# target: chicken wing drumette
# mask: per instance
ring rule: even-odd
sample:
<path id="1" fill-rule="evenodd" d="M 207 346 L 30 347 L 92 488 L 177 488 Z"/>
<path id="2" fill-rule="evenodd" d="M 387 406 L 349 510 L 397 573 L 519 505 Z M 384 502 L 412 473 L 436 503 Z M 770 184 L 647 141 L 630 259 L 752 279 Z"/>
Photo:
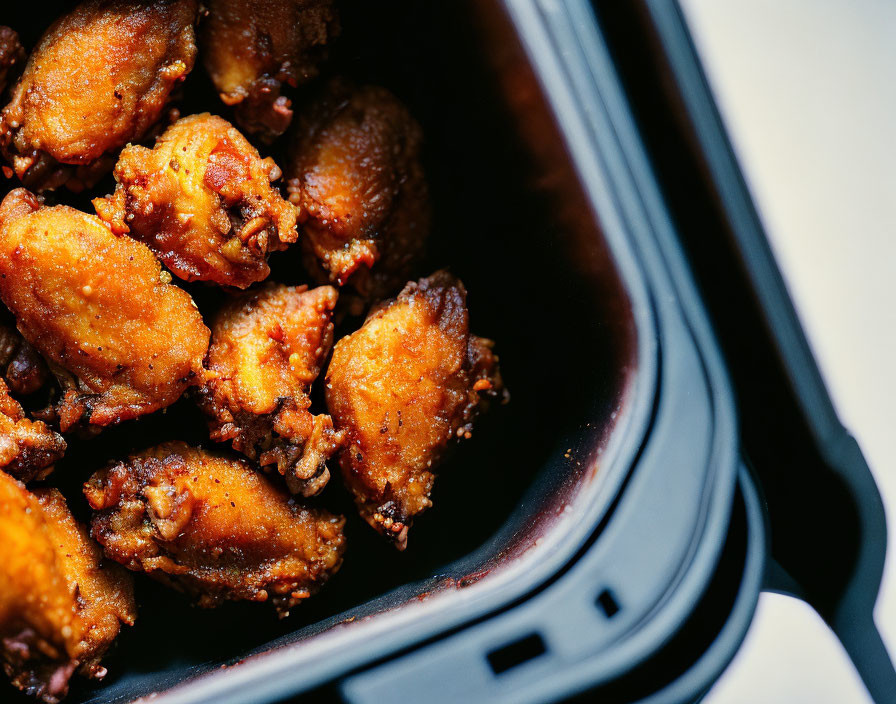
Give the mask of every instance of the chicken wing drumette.
<path id="1" fill-rule="evenodd" d="M 355 499 L 364 520 L 404 550 L 412 518 L 429 507 L 435 467 L 451 439 L 469 437 L 475 415 L 490 399 L 504 398 L 505 393 L 491 341 L 470 335 L 465 289 L 459 281 L 444 271 L 406 286 L 399 296 L 372 313 L 358 331 L 338 341 L 326 375 L 326 402 L 338 430 L 346 433 L 340 461 L 344 478 Z"/>
<path id="2" fill-rule="evenodd" d="M 19 483 L 0 471 L 0 656 L 4 670 L 16 687 L 49 703 L 57 702 L 66 694 L 69 679 L 76 670 L 84 676 L 99 679 L 107 673 L 99 662 L 118 634 L 122 624 L 133 625 L 136 615 L 131 576 L 117 564 L 101 565 L 101 548 L 90 540 L 85 528 L 74 520 L 58 490 L 50 489 L 30 493 Z"/>
<path id="3" fill-rule="evenodd" d="M 296 208 L 285 200 L 270 183 L 282 174 L 271 158 L 261 159 L 257 151 L 238 131 L 222 118 L 205 113 L 183 118 L 168 128 L 152 149 L 131 145 L 123 151 L 114 171 L 118 184 L 114 196 L 93 200 L 98 213 L 118 235 L 127 233 L 147 244 L 177 276 L 187 280 L 206 280 L 242 288 L 268 277 L 268 252 L 284 249 L 297 239 Z"/>
<path id="4" fill-rule="evenodd" d="M 282 616 L 316 590 L 339 568 L 344 550 L 343 519 L 325 511 L 301 506 L 245 461 L 197 449 L 180 442 L 162 445 L 95 473 L 83 489 L 90 505 L 96 512 L 92 522 L 92 535 L 103 545 L 106 555 L 135 571 L 142 571 L 161 581 L 197 597 L 200 606 L 213 607 L 225 600 L 271 601 Z"/>
<path id="5" fill-rule="evenodd" d="M 394 294 L 408 278 L 421 253 L 430 218 L 428 190 L 420 160 L 422 134 L 419 125 L 400 102 L 385 89 L 372 86 L 352 88 L 340 82 L 332 85 L 326 95 L 311 107 L 297 122 L 288 175 L 289 198 L 301 208 L 300 217 L 303 221 L 303 245 L 309 270 L 320 272 L 340 286 L 348 283 L 368 302 Z"/>
<path id="6" fill-rule="evenodd" d="M 11 27 L 0 26 L 0 95 L 4 92 L 24 62 L 26 55 L 24 49 L 19 40 L 18 34 Z"/>
<path id="7" fill-rule="evenodd" d="M 30 192 L 17 188 L 0 203 L 0 297 L 15 316 L 20 333 L 47 358 L 65 391 L 58 411 L 63 432 L 79 422 L 101 427 L 150 413 L 173 403 L 189 385 L 200 382 L 210 334 L 188 293 L 166 282 L 158 262 L 146 246 L 129 238 L 116 236 L 98 218 L 65 206 L 43 207 Z"/>
<path id="8" fill-rule="evenodd" d="M 303 286 L 268 285 L 261 289 L 236 298 L 221 310 L 212 326 L 212 340 L 207 359 L 209 377 L 198 393 L 199 404 L 210 418 L 211 438 L 220 441 L 231 441 L 233 448 L 264 466 L 276 464 L 292 492 L 309 496 L 320 492 L 330 478 L 326 462 L 339 446 L 341 435 L 334 431 L 332 420 L 328 415 L 313 415 L 310 411 L 310 388 L 332 346 L 333 328 L 331 316 L 339 295 L 333 287 L 323 286 L 309 291 Z"/>
<path id="9" fill-rule="evenodd" d="M 338 17 L 332 0 L 210 0 L 208 17 L 203 21 L 200 34 L 201 58 L 223 102 L 235 106 L 236 119 L 241 127 L 267 141 L 274 139 L 285 131 L 293 116 L 290 99 L 280 93 L 284 83 L 293 87 L 316 76 L 327 43 L 339 30 Z"/>
<path id="10" fill-rule="evenodd" d="M 10 396 L 6 384 L 0 379 L 0 468 L 25 482 L 46 477 L 53 470 L 53 463 L 61 458 L 66 448 L 66 443 L 60 435 L 49 428 L 44 422 L 28 419 L 19 403 Z"/>
<path id="11" fill-rule="evenodd" d="M 0 119 L 0 147 L 16 173 L 28 187 L 39 190 L 52 189 L 64 184 L 75 190 L 91 185 L 112 167 L 115 153 L 128 142 L 142 139 L 161 116 L 172 91 L 193 67 L 196 51 L 194 26 L 198 12 L 198 0 L 85 0 L 53 24 L 35 47 Z"/>

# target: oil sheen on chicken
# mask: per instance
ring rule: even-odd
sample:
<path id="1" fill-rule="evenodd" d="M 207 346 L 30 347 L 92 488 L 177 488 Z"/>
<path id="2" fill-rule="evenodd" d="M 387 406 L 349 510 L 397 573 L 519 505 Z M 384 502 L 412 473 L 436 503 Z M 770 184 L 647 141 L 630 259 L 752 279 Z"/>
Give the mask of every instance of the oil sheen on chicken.
<path id="1" fill-rule="evenodd" d="M 261 289 L 235 298 L 220 311 L 212 326 L 212 341 L 208 355 L 208 380 L 198 391 L 199 404 L 210 418 L 211 438 L 220 441 L 230 441 L 234 449 L 265 466 L 274 464 L 293 492 L 308 496 L 321 492 L 330 477 L 326 462 L 339 446 L 341 434 L 335 432 L 331 418 L 327 414 L 312 415 L 310 389 L 331 349 L 333 337 L 332 313 L 338 298 L 338 292 L 328 285 L 312 289 L 271 284 Z"/>
<path id="2" fill-rule="evenodd" d="M 65 392 L 58 410 L 62 432 L 78 423 L 101 427 L 150 413 L 173 403 L 190 385 L 201 381 L 203 359 L 208 347 L 209 333 L 188 293 L 165 281 L 158 261 L 145 245 L 126 237 L 117 237 L 96 217 L 65 206 L 43 207 L 31 193 L 21 188 L 9 193 L 0 206 L 0 297 L 15 316 L 20 332 L 51 364 Z"/>
<path id="3" fill-rule="evenodd" d="M 288 177 L 289 198 L 301 208 L 300 218 L 303 222 L 303 244 L 307 267 L 340 286 L 348 284 L 367 302 L 394 295 L 407 280 L 421 255 L 430 220 L 428 190 L 420 160 L 422 130 L 406 108 L 387 90 L 373 86 L 355 88 L 341 82 L 332 84 L 326 94 L 305 111 L 295 127 Z"/>
<path id="4" fill-rule="evenodd" d="M 136 615 L 131 576 L 116 564 L 102 564 L 100 549 L 71 515 L 61 494 L 56 489 L 42 489 L 32 493 L 6 474 L 0 472 L 0 655 L 4 671 L 16 687 L 49 703 L 57 702 L 66 694 L 70 677 L 76 672 L 98 680 L 107 672 L 99 662 L 120 631 L 121 624 L 133 625 Z"/>
<path id="5" fill-rule="evenodd" d="M 127 234 L 147 244 L 174 274 L 186 280 L 202 280 L 243 288 L 268 276 L 267 253 L 284 249 L 297 239 L 296 208 L 285 200 L 271 183 L 282 174 L 271 158 L 262 159 L 257 151 L 238 131 L 222 118 L 204 113 L 183 118 L 171 126 L 158 139 L 153 150 L 134 144 L 123 150 L 114 172 L 118 184 L 112 197 L 93 200 L 98 214 L 118 234 Z"/>
<path id="6" fill-rule="evenodd" d="M 202 60 L 223 102 L 235 107 L 236 120 L 242 128 L 267 142 L 285 132 L 293 116 L 291 101 L 282 92 L 283 84 L 294 87 L 315 77 L 327 43 L 339 30 L 338 17 L 332 0 L 208 0 L 208 15 L 202 23 L 200 39 Z"/>
<path id="7" fill-rule="evenodd" d="M 452 440 L 470 436 L 475 415 L 491 400 L 507 398 L 490 341 L 470 335 L 465 290 L 461 282 L 443 270 L 432 276 L 407 285 L 398 297 L 373 312 L 358 331 L 338 341 L 326 375 L 326 401 L 338 430 L 346 434 L 340 460 L 343 476 L 364 519 L 403 550 L 406 545 L 408 531 L 414 517 L 431 506 L 430 493 L 437 463 Z"/>
<path id="8" fill-rule="evenodd" d="M 92 185 L 113 166 L 115 153 L 128 142 L 142 139 L 162 116 L 173 89 L 192 69 L 197 51 L 194 27 L 198 12 L 198 0 L 85 0 L 51 25 L 32 52 L 0 120 L 0 148 L 22 182 L 34 190 L 53 189 L 65 184 L 76 191 Z"/>
<path id="9" fill-rule="evenodd" d="M 37 479 L 44 479 L 53 469 L 53 463 L 61 458 L 66 448 L 65 440 L 41 421 L 27 418 L 20 404 L 10 396 L 6 383 L 0 379 L 0 468 L 18 479 L 27 482 Z"/>
<path id="10" fill-rule="evenodd" d="M 344 550 L 343 519 L 321 509 L 302 506 L 244 460 L 194 448 L 178 442 L 161 445 L 97 472 L 83 488 L 89 504 L 96 512 L 92 521 L 92 536 L 103 545 L 106 555 L 135 571 L 142 572 L 196 597 L 200 606 L 213 607 L 225 600 L 246 600 L 272 603 L 281 615 L 316 591 L 340 567 Z"/>

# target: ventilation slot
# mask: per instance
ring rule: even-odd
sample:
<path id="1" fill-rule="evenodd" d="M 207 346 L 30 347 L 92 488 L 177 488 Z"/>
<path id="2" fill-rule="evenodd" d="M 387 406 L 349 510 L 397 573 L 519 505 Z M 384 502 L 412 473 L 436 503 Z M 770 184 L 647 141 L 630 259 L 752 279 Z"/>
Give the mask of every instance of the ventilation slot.
<path id="1" fill-rule="evenodd" d="M 596 600 L 596 605 L 603 613 L 607 618 L 611 618 L 617 614 L 620 610 L 619 604 L 612 592 L 608 589 L 604 589 L 599 594 Z"/>
<path id="2" fill-rule="evenodd" d="M 492 670 L 496 675 L 501 674 L 546 653 L 546 648 L 543 638 L 536 632 L 488 653 L 487 658 Z"/>

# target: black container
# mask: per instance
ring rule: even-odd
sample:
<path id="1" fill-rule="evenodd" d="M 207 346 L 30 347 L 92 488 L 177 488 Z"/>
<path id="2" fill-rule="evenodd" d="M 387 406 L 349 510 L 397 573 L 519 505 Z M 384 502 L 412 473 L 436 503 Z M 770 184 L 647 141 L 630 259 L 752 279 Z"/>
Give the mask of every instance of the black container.
<path id="1" fill-rule="evenodd" d="M 756 482 L 765 484 L 759 456 L 744 458 L 735 395 L 710 322 L 668 208 L 628 101 L 644 81 L 627 74 L 623 84 L 604 32 L 646 32 L 650 15 L 596 16 L 585 2 L 513 0 L 430 3 L 404 1 L 344 3 L 345 29 L 330 69 L 387 86 L 404 99 L 424 126 L 436 216 L 430 267 L 449 265 L 468 285 L 474 331 L 497 340 L 512 402 L 484 419 L 473 441 L 456 453 L 440 472 L 432 510 L 415 525 L 407 553 L 398 555 L 358 522 L 349 525 L 346 565 L 327 589 L 282 624 L 257 606 L 231 606 L 203 613 L 148 582 L 139 583 L 140 619 L 109 659 L 110 676 L 100 688 L 73 688 L 71 702 L 120 702 L 155 693 L 154 703 L 269 702 L 300 696 L 351 701 L 545 701 L 578 696 L 605 701 L 689 701 L 701 696 L 725 667 L 744 636 L 766 576 L 768 519 Z M 145 444 L 156 427 L 136 424 L 107 441 L 116 447 Z M 198 72 L 185 85 L 186 100 L 212 93 Z M 879 570 L 856 588 L 868 601 L 877 591 Z M 329 487 L 323 500 L 351 510 L 337 488 Z M 883 530 L 879 501 L 871 499 L 872 529 Z M 287 259 L 274 272 L 291 283 Z M 183 408 L 184 425 L 198 422 Z M 789 310 L 786 296 L 772 302 Z"/>

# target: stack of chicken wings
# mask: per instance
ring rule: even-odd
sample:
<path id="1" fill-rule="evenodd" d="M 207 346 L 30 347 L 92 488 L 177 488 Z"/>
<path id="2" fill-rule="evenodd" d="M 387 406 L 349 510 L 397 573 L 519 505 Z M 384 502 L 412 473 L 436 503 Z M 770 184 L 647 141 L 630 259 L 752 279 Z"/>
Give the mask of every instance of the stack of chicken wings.
<path id="1" fill-rule="evenodd" d="M 120 0 L 84 0 L 53 21 L 33 47 L 23 47 L 14 28 L 0 27 L 0 146 L 6 185 L 0 209 L 0 298 L 8 311 L 0 321 L 0 663 L 13 686 L 50 704 L 65 697 L 71 677 L 103 678 L 102 659 L 121 629 L 138 619 L 133 576 L 145 574 L 209 608 L 231 599 L 270 603 L 281 617 L 321 588 L 339 569 L 345 553 L 344 519 L 318 503 L 333 474 L 340 477 L 364 521 L 402 551 L 415 518 L 429 507 L 439 461 L 454 442 L 469 436 L 477 414 L 506 397 L 492 341 L 473 335 L 464 284 L 447 271 L 420 272 L 431 215 L 422 159 L 423 132 L 408 108 L 387 89 L 327 75 L 325 60 L 341 29 L 333 0 Z M 67 466 L 67 441 L 100 442 L 111 426 L 134 424 L 175 404 L 195 403 L 207 420 L 207 442 L 190 446 L 175 423 L 159 434 L 134 434 L 144 443 L 104 466 Z M 197 114 L 182 115 L 179 105 L 198 80 L 210 83 L 221 98 Z M 84 487 L 64 497 L 54 481 L 63 473 Z M 273 259 L 284 274 L 272 281 Z"/>

